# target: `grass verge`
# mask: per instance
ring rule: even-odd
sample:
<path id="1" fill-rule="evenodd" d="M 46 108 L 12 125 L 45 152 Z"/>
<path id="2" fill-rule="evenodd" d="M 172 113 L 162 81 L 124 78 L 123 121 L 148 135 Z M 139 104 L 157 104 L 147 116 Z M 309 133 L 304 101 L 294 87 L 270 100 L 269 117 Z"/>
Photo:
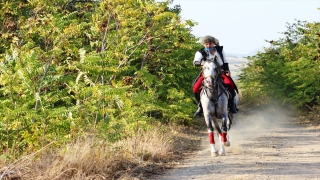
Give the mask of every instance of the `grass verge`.
<path id="1" fill-rule="evenodd" d="M 69 144 L 62 148 L 54 151 L 49 144 L 38 152 L 22 157 L 14 162 L 0 165 L 0 179 L 8 180 L 19 179 L 30 180 L 28 179 L 55 180 L 68 179 L 72 180 L 101 179 L 148 179 L 151 175 L 160 174 L 167 169 L 173 167 L 177 161 L 181 160 L 189 153 L 198 149 L 200 139 L 197 135 L 197 130 L 188 127 L 174 126 L 163 126 L 159 128 L 145 132 L 140 132 L 130 138 L 111 144 L 94 137 L 88 137 L 80 138 L 74 142 Z"/>

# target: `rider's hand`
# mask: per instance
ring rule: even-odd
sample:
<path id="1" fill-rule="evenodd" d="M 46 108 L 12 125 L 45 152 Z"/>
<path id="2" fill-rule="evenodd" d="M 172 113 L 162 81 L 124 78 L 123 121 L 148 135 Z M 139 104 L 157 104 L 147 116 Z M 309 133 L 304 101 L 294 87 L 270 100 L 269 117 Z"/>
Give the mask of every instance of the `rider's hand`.
<path id="1" fill-rule="evenodd" d="M 231 76 L 231 72 L 229 71 L 225 71 L 225 75 L 227 76 Z"/>

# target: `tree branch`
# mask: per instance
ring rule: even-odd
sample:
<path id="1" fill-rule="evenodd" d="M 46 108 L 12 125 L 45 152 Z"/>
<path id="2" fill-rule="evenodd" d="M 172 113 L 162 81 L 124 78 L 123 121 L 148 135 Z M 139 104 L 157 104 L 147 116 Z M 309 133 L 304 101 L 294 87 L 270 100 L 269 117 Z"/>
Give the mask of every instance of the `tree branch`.
<path id="1" fill-rule="evenodd" d="M 43 82 L 46 76 L 48 71 L 53 58 L 51 57 L 47 62 L 45 67 L 44 74 L 41 79 L 38 90 L 37 95 L 38 93 L 39 97 L 40 99 L 40 94 Z M 37 111 L 39 101 L 36 97 L 35 111 Z"/>

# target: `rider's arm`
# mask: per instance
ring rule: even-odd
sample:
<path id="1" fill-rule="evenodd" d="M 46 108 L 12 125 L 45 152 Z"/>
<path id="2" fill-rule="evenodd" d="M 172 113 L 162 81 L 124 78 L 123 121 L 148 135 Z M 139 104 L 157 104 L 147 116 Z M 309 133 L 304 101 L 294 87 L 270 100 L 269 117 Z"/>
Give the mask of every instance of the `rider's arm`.
<path id="1" fill-rule="evenodd" d="M 228 61 L 226 57 L 226 55 L 224 51 L 225 50 L 222 50 L 222 54 L 224 59 L 223 60 L 224 63 L 228 63 Z"/>
<path id="2" fill-rule="evenodd" d="M 224 58 L 223 62 L 224 62 L 222 67 L 224 71 L 229 72 L 230 70 L 229 69 L 228 60 L 227 60 L 225 52 L 222 50 L 223 58 Z"/>
<path id="3" fill-rule="evenodd" d="M 227 72 L 231 71 L 229 69 L 228 63 L 224 63 L 222 67 L 223 70 Z"/>
<path id="4" fill-rule="evenodd" d="M 193 64 L 196 66 L 201 66 L 201 62 L 203 57 L 201 53 L 198 51 L 197 51 L 194 58 Z"/>

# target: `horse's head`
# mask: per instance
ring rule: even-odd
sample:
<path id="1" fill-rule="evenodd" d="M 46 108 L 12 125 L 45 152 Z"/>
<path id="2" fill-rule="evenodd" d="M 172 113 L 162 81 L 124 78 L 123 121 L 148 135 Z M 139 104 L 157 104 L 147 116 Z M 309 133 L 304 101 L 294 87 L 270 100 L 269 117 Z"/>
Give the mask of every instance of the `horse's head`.
<path id="1" fill-rule="evenodd" d="M 204 85 L 208 87 L 211 87 L 215 85 L 215 81 L 214 81 L 216 77 L 217 73 L 216 68 L 217 68 L 215 63 L 213 62 L 215 61 L 205 61 L 202 67 L 204 79 Z"/>

